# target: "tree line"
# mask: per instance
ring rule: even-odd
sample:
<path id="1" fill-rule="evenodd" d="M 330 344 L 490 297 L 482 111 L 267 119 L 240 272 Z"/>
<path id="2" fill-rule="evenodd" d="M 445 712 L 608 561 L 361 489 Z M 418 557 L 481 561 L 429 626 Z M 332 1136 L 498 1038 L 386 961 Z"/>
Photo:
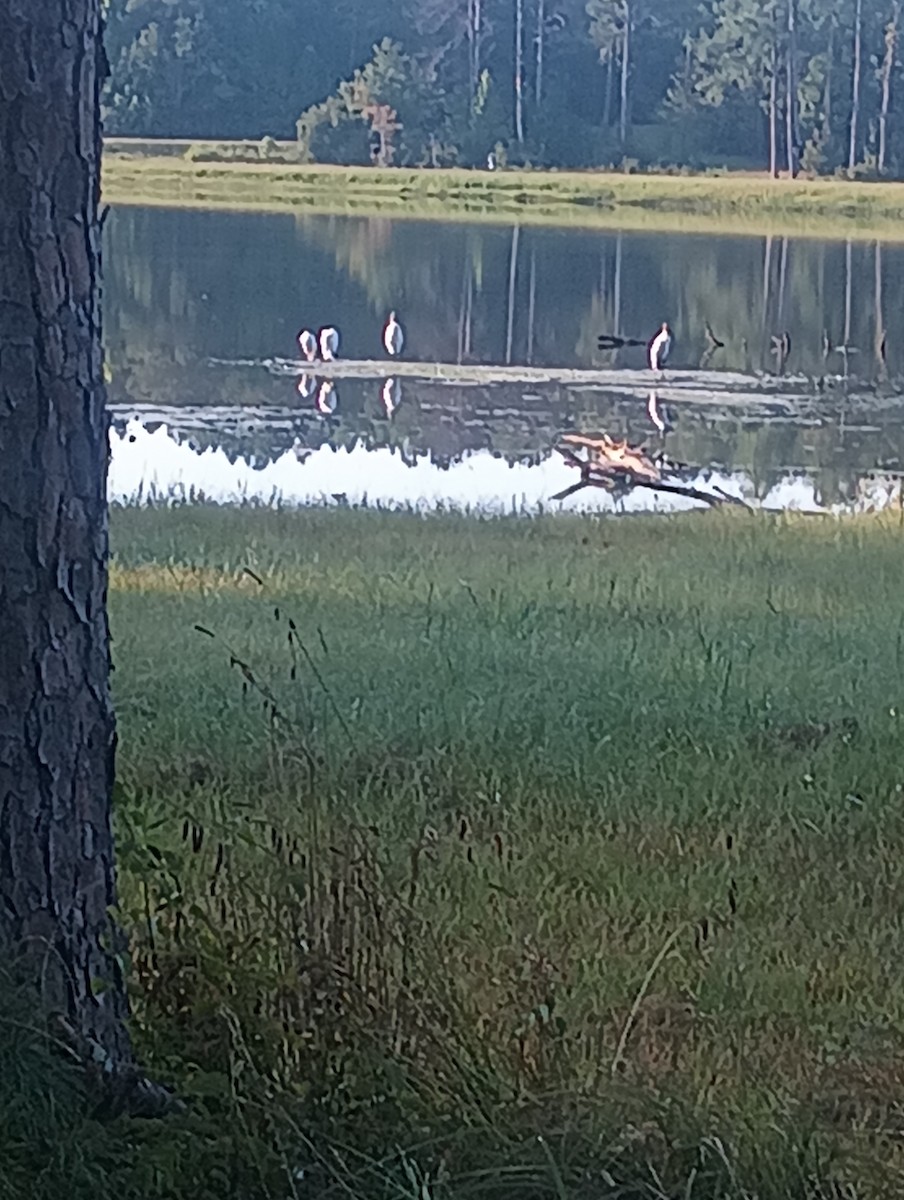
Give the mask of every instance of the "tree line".
<path id="1" fill-rule="evenodd" d="M 111 75 L 105 94 L 106 129 L 120 135 L 217 139 L 297 136 L 300 157 L 324 162 L 483 165 L 491 152 L 500 164 L 582 167 L 609 164 L 702 168 L 720 166 L 767 167 L 772 171 L 897 175 L 904 164 L 904 132 L 896 119 L 897 95 L 902 85 L 900 50 L 901 0 L 625 0 L 330 0 L 104 0 Z"/>

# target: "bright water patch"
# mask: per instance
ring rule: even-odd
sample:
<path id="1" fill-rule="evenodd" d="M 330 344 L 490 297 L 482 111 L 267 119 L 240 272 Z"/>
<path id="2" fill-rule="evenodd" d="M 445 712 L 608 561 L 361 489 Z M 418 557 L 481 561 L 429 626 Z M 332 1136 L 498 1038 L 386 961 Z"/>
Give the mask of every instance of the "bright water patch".
<path id="1" fill-rule="evenodd" d="M 551 498 L 574 482 L 574 475 L 557 456 L 550 455 L 536 464 L 511 464 L 489 451 L 475 451 L 446 467 L 436 464 L 428 453 L 416 456 L 414 463 L 406 463 L 399 451 L 388 448 L 370 449 L 359 443 L 349 448 L 324 445 L 315 450 L 290 449 L 263 463 L 252 462 L 241 455 L 231 456 L 219 447 L 203 447 L 174 435 L 165 424 L 151 430 L 139 421 L 131 421 L 121 431 L 111 430 L 110 500 L 125 504 L 165 500 L 300 506 L 345 504 L 422 511 L 452 510 L 491 514 L 515 513 L 536 514 L 545 511 L 613 512 L 671 512 L 706 507 L 701 501 L 648 489 L 636 489 L 620 499 L 598 489 L 588 489 L 562 502 Z M 817 502 L 813 480 L 789 474 L 757 501 L 753 480 L 742 472 L 702 471 L 686 480 L 700 490 L 720 489 L 769 510 L 829 511 Z"/>

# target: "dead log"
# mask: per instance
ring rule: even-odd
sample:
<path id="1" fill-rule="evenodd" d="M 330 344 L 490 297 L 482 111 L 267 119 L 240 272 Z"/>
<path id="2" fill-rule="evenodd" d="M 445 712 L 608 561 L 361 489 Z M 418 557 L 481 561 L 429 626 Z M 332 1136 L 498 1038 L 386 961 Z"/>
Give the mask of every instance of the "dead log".
<path id="1" fill-rule="evenodd" d="M 642 446 L 629 446 L 626 440 L 616 441 L 606 435 L 594 438 L 579 434 L 564 434 L 557 449 L 567 464 L 580 472 L 580 480 L 552 497 L 553 500 L 563 500 L 586 487 L 597 487 L 611 492 L 639 487 L 683 496 L 715 506 L 729 504 L 749 507 L 744 501 L 727 493 L 716 485 L 711 491 L 704 491 L 678 479 L 663 478 L 662 469 L 650 459 Z M 582 457 L 573 450 L 574 446 L 587 450 L 587 457 Z"/>
<path id="2" fill-rule="evenodd" d="M 617 441 L 604 434 L 600 437 L 594 438 L 579 434 L 566 434 L 561 437 L 562 442 L 570 446 L 579 446 L 587 449 L 587 456 L 586 463 L 591 469 L 623 472 L 635 477 L 654 481 L 661 479 L 661 471 L 647 454 L 643 446 L 630 446 L 626 439 Z"/>

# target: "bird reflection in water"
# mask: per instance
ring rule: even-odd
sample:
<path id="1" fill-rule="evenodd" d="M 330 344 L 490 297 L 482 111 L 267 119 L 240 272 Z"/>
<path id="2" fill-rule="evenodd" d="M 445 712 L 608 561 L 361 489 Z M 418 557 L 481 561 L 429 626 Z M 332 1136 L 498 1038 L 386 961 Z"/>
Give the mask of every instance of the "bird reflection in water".
<path id="1" fill-rule="evenodd" d="M 662 437 L 673 431 L 675 424 L 675 419 L 670 409 L 664 404 L 660 404 L 656 389 L 650 391 L 647 406 L 647 412 L 651 422 Z"/>
<path id="2" fill-rule="evenodd" d="M 387 418 L 391 418 L 400 405 L 401 399 L 401 387 L 399 381 L 394 378 L 387 378 L 383 384 L 381 394 L 381 399 Z"/>
<path id="3" fill-rule="evenodd" d="M 335 388 L 334 382 L 330 379 L 323 379 L 320 384 L 315 401 L 316 408 L 322 415 L 330 415 L 334 413 L 337 407 L 339 398 Z"/>
<path id="4" fill-rule="evenodd" d="M 296 387 L 297 392 L 300 397 L 304 399 L 309 399 L 314 393 L 316 384 L 316 380 L 307 374 L 302 374 L 299 378 Z"/>

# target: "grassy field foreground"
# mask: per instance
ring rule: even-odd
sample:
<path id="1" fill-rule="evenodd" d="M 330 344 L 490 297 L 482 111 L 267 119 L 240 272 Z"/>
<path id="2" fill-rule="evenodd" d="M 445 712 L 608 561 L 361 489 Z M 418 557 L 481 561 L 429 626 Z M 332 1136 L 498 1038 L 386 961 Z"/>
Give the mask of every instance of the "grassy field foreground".
<path id="1" fill-rule="evenodd" d="M 134 1029 L 142 1061 L 189 1100 L 188 1114 L 134 1127 L 67 1118 L 58 1102 L 23 1105 L 15 1082 L 37 1077 L 29 1040 L 0 1046 L 0 1195 L 71 1196 L 457 1198 L 778 1198 L 901 1195 L 904 1116 L 904 759 L 901 732 L 904 697 L 904 530 L 896 517 L 844 521 L 712 512 L 678 518 L 495 520 L 341 512 L 184 509 L 114 512 L 111 602 L 121 743 L 117 800 L 122 918 L 132 934 Z M 36 1123 L 51 1147 L 38 1175 L 28 1149 Z"/>
<path id="2" fill-rule="evenodd" d="M 379 169 L 368 167 L 297 166 L 275 163 L 193 161 L 160 154 L 106 153 L 103 165 L 103 196 L 109 203 L 378 215 L 467 220 L 497 220 L 590 227 L 810 234 L 814 236 L 900 240 L 904 207 L 904 183 L 821 180 L 773 181 L 763 175 L 681 176 L 562 171 L 481 171 L 458 169 Z"/>

